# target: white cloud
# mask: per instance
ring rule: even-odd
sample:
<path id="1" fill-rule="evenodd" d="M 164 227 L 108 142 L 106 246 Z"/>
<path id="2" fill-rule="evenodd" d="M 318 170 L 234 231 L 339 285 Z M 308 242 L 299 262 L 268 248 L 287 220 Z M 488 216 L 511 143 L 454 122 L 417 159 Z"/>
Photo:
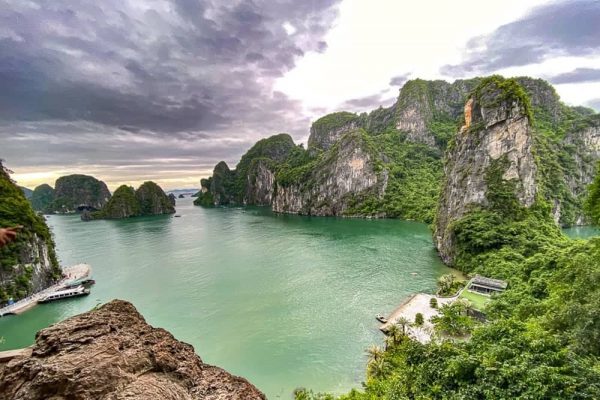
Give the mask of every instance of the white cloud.
<path id="1" fill-rule="evenodd" d="M 310 109 L 333 111 L 338 108 L 348 99 L 362 98 L 383 92 L 383 97 L 396 95 L 396 88 L 389 87 L 390 78 L 408 73 L 412 78 L 437 79 L 449 79 L 440 73 L 440 66 L 462 62 L 466 52 L 475 49 L 464 49 L 470 39 L 491 33 L 500 26 L 519 19 L 534 7 L 549 2 L 540 0 L 509 0 L 484 2 L 473 0 L 443 2 L 432 0 L 411 1 L 375 0 L 355 0 L 342 3 L 336 25 L 325 37 L 329 48 L 323 53 L 310 53 L 297 63 L 296 67 L 277 81 L 275 88 L 293 98 L 301 100 L 308 116 L 315 119 L 319 115 Z M 570 57 L 500 72 L 509 75 L 526 74 L 541 77 L 571 70 L 580 65 L 598 66 L 596 61 Z M 569 103 L 582 103 L 593 97 L 594 86 L 575 91 L 560 84 L 558 91 Z"/>

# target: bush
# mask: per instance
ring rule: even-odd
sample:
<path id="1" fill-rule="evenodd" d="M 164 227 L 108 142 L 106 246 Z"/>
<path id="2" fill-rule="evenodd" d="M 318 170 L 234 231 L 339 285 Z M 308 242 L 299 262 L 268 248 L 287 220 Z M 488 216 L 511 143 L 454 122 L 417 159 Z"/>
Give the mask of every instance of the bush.
<path id="1" fill-rule="evenodd" d="M 415 316 L 415 320 L 414 324 L 417 326 L 422 326 L 424 323 L 424 317 L 422 313 L 417 313 Z"/>
<path id="2" fill-rule="evenodd" d="M 438 302 L 436 298 L 434 297 L 432 297 L 429 303 L 431 308 L 436 309 L 438 308 Z"/>

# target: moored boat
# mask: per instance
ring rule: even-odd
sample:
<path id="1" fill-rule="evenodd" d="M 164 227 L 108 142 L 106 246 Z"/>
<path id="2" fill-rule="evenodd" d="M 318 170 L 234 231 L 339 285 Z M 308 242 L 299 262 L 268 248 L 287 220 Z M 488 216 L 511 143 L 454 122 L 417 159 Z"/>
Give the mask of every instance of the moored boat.
<path id="1" fill-rule="evenodd" d="M 85 288 L 84 286 L 79 286 L 77 287 L 63 290 L 59 290 L 55 292 L 49 294 L 39 300 L 38 299 L 38 303 L 47 303 L 58 300 L 75 297 L 86 296 L 90 294 L 90 290 Z"/>
<path id="2" fill-rule="evenodd" d="M 65 284 L 63 288 L 66 289 L 74 288 L 80 286 L 84 286 L 88 287 L 94 284 L 95 284 L 95 280 L 90 278 L 83 278 L 71 281 L 70 281 L 66 283 Z"/>
<path id="3" fill-rule="evenodd" d="M 382 323 L 386 323 L 388 322 L 387 318 L 386 318 L 380 314 L 377 314 L 376 317 L 377 320 Z"/>

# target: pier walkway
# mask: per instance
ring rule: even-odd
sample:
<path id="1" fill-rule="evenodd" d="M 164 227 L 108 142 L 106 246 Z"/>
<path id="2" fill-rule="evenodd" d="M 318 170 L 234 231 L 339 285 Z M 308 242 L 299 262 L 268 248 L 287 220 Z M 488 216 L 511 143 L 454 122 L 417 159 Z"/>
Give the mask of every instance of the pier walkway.
<path id="1" fill-rule="evenodd" d="M 71 281 L 89 277 L 91 273 L 91 266 L 88 264 L 79 264 L 63 269 L 63 274 L 65 277 L 55 284 L 26 298 L 20 300 L 13 304 L 0 308 L 0 317 L 9 314 L 19 314 L 31 308 L 36 305 L 38 300 L 60 288 L 68 282 Z"/>

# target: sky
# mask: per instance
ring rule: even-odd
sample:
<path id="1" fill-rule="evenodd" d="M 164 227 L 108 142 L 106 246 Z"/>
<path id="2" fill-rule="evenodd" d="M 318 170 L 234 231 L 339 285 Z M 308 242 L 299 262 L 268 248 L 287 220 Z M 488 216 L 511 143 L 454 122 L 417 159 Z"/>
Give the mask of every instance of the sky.
<path id="1" fill-rule="evenodd" d="M 199 179 L 210 175 L 215 164 L 223 159 L 233 168 L 243 153 L 258 139 L 282 132 L 290 133 L 297 143 L 307 142 L 311 121 L 336 110 L 363 112 L 393 104 L 404 81 L 415 78 L 452 80 L 499 73 L 508 76 L 530 75 L 551 81 L 566 104 L 588 106 L 600 111 L 600 0 L 555 1 L 527 0 L 476 1 L 390 0 L 259 0 L 237 1 L 199 0 L 56 0 L 50 1 L 0 0 L 0 156 L 19 184 L 32 188 L 44 182 L 52 185 L 59 176 L 80 172 L 104 180 L 112 191 L 121 184 L 136 185 L 151 179 L 166 189 L 199 187 Z"/>

